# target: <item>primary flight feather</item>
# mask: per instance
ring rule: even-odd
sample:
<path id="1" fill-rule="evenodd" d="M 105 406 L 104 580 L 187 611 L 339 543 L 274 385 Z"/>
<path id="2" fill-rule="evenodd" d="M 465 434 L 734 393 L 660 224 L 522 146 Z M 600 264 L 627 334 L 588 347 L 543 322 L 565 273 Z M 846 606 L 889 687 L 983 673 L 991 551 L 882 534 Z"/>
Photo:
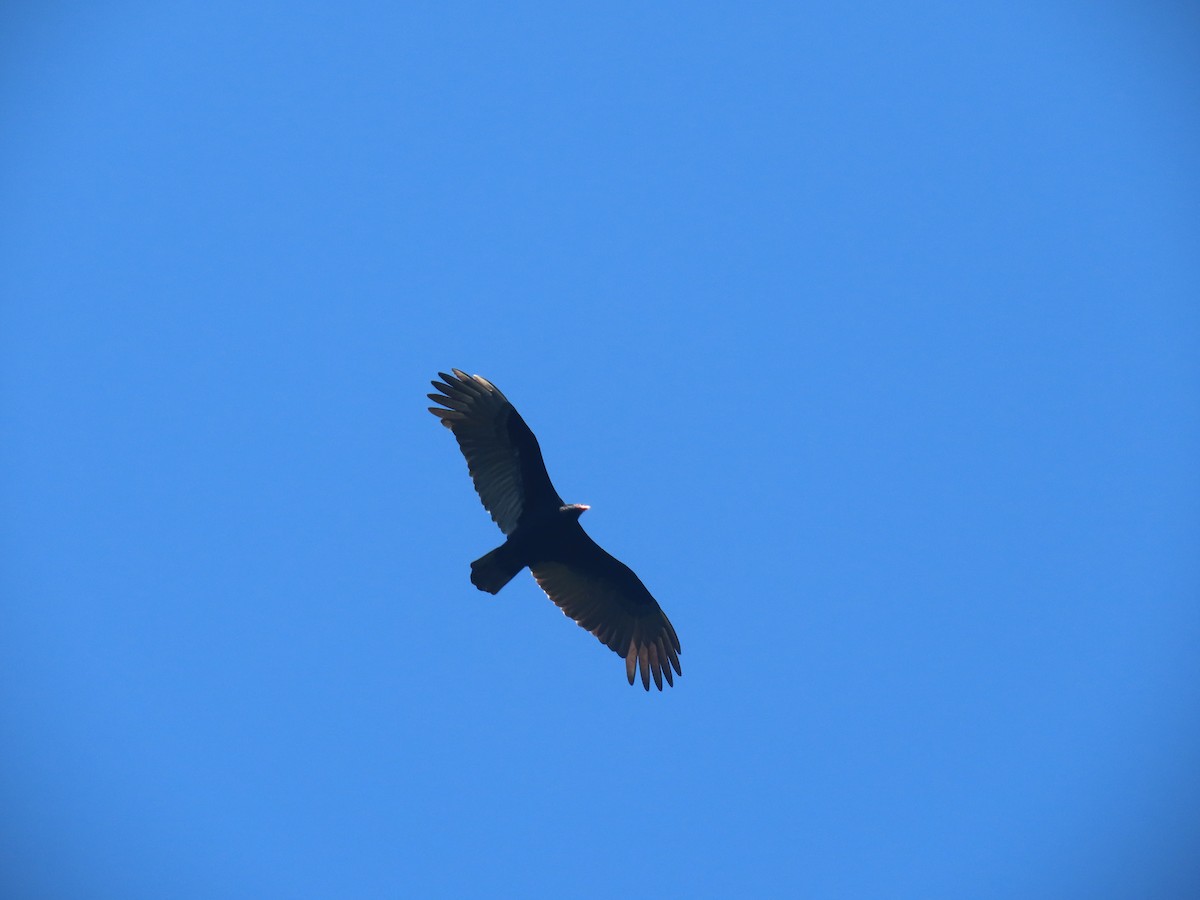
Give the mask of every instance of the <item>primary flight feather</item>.
<path id="1" fill-rule="evenodd" d="M 487 379 L 452 368 L 452 374 L 439 373 L 440 381 L 431 382 L 439 393 L 427 395 L 441 406 L 428 409 L 454 434 L 484 506 L 506 537 L 505 543 L 471 564 L 471 582 L 479 589 L 496 595 L 521 569 L 528 567 L 545 594 L 566 614 L 625 660 L 627 679 L 632 686 L 639 669 L 645 690 L 652 679 L 660 691 L 664 680 L 673 686 L 673 673 L 680 674 L 680 642 L 671 623 L 635 573 L 596 544 L 581 527 L 578 519 L 588 506 L 564 503 L 552 485 L 536 438 L 512 404 Z"/>

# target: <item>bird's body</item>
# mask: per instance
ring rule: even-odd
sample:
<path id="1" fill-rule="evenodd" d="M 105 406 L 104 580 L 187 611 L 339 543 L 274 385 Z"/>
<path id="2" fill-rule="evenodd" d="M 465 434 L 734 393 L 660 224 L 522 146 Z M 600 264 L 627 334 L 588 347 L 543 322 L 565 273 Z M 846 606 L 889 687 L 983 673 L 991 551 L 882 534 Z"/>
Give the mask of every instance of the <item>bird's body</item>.
<path id="1" fill-rule="evenodd" d="M 627 677 L 631 685 L 640 666 L 642 683 L 648 691 L 651 677 L 661 691 L 663 678 L 673 685 L 672 669 L 681 675 L 679 660 L 680 644 L 671 623 L 638 577 L 629 568 L 599 547 L 583 530 L 578 518 L 589 507 L 579 504 L 564 504 L 549 479 L 537 440 L 511 403 L 487 380 L 456 369 L 432 385 L 441 392 L 428 397 L 447 408 L 429 408 L 455 435 L 484 506 L 507 537 L 505 543 L 471 564 L 471 582 L 481 590 L 495 594 L 526 566 L 545 592 L 566 614 L 626 660 Z"/>
<path id="2" fill-rule="evenodd" d="M 531 568 L 540 562 L 568 559 L 578 555 L 578 550 L 586 536 L 577 520 L 586 507 L 575 505 L 565 505 L 556 510 L 541 509 L 536 515 L 525 514 L 515 530 L 499 548 L 472 563 L 471 582 L 480 589 L 495 594 L 523 568 Z"/>

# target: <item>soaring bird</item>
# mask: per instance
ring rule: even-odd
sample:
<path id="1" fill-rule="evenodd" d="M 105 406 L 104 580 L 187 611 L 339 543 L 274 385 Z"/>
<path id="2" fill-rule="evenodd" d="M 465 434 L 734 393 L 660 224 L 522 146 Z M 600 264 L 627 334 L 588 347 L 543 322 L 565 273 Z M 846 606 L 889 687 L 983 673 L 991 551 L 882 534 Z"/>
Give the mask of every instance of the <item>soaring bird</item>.
<path id="1" fill-rule="evenodd" d="M 583 529 L 578 519 L 589 507 L 582 504 L 565 504 L 551 483 L 537 439 L 508 399 L 487 379 L 452 368 L 452 374 L 438 373 L 442 380 L 430 382 L 438 392 L 427 396 L 441 406 L 428 408 L 455 436 L 483 505 L 506 537 L 505 543 L 471 563 L 471 582 L 479 589 L 495 595 L 522 569 L 528 567 L 541 589 L 569 617 L 625 660 L 627 679 L 632 686 L 639 667 L 644 688 L 648 691 L 651 678 L 661 692 L 663 679 L 673 686 L 672 669 L 681 676 L 679 639 L 665 613 L 635 573 L 596 544 Z"/>

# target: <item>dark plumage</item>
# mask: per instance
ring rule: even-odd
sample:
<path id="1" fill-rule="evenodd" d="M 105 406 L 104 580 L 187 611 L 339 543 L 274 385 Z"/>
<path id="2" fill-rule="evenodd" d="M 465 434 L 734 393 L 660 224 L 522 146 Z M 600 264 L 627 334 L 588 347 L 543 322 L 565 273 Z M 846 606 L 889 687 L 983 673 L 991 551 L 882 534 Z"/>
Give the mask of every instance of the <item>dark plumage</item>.
<path id="1" fill-rule="evenodd" d="M 583 530 L 578 519 L 588 506 L 564 503 L 550 481 L 537 440 L 514 407 L 495 386 L 482 377 L 455 369 L 431 383 L 440 393 L 427 395 L 445 408 L 429 408 L 454 435 L 465 458 L 476 489 L 484 505 L 507 538 L 504 544 L 471 564 L 471 581 L 477 588 L 495 594 L 523 568 L 528 567 L 541 588 L 561 610 L 625 660 L 628 680 L 632 686 L 639 666 L 644 689 L 649 690 L 651 676 L 660 691 L 664 677 L 673 686 L 672 669 L 680 675 L 680 642 L 668 618 L 634 572 L 602 549 Z"/>

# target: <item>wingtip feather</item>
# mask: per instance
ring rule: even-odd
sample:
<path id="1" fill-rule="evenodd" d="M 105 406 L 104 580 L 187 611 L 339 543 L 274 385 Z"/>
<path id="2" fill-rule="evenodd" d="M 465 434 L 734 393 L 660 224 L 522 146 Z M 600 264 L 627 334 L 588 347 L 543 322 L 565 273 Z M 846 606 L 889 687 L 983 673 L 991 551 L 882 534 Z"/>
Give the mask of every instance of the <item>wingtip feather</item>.
<path id="1" fill-rule="evenodd" d="M 656 688 L 660 691 L 662 690 L 663 668 L 657 644 L 651 644 L 649 647 L 649 656 L 651 663 L 652 672 Z"/>

